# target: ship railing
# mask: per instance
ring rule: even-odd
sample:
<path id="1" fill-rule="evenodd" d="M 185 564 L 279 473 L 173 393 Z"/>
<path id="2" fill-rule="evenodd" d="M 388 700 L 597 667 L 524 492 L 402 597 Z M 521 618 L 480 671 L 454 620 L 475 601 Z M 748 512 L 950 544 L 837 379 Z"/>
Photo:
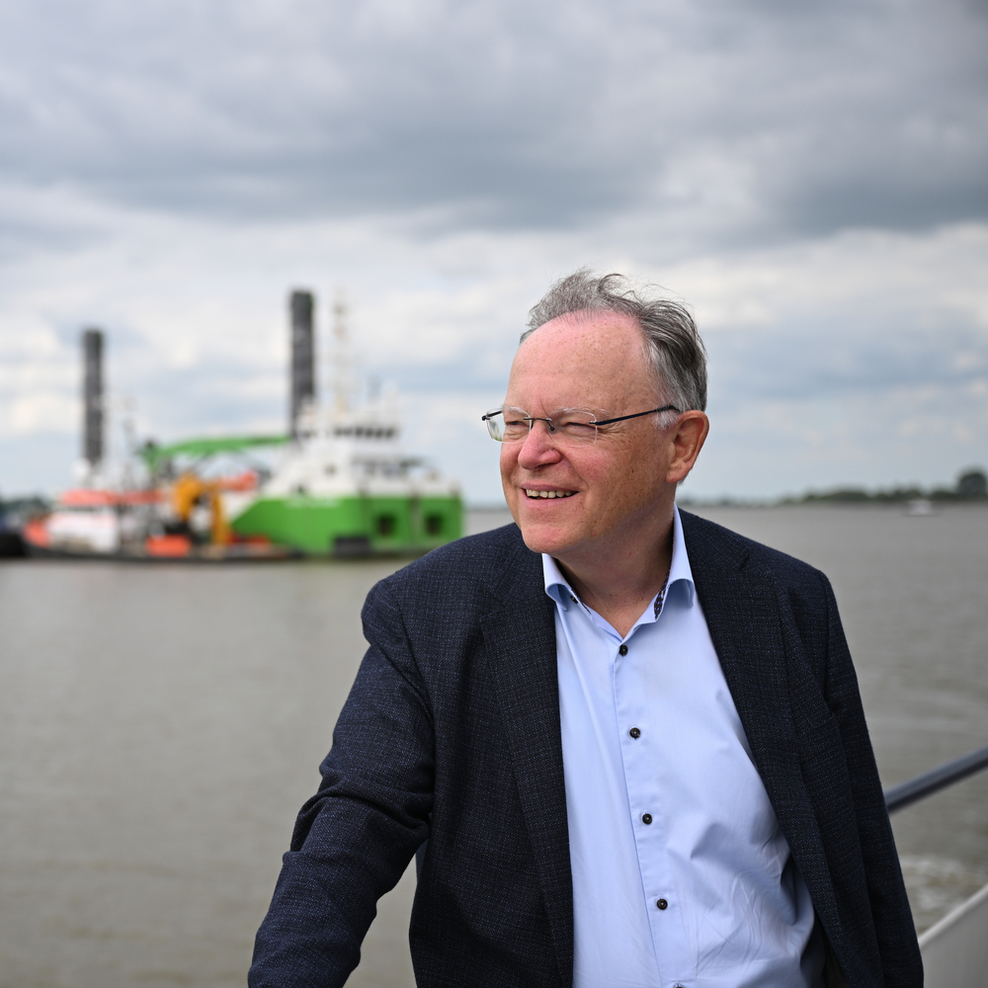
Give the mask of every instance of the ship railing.
<path id="1" fill-rule="evenodd" d="M 893 813 L 981 770 L 988 767 L 988 745 L 885 791 L 885 800 L 889 814 Z"/>
<path id="2" fill-rule="evenodd" d="M 988 884 L 971 898 L 949 913 L 920 937 L 919 942 L 923 958 L 925 988 L 985 988 L 988 984 Z M 988 763 L 988 745 L 885 791 L 885 801 L 890 814 L 914 803 L 987 767 Z"/>

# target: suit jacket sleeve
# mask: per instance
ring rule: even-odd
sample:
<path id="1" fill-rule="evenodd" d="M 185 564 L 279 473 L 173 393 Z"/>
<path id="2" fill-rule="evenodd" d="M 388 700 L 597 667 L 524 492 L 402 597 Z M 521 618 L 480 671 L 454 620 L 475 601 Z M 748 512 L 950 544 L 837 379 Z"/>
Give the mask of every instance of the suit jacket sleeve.
<path id="1" fill-rule="evenodd" d="M 795 577 L 779 584 L 787 688 L 795 741 L 797 775 L 782 787 L 774 786 L 778 813 L 843 976 L 851 987 L 881 985 L 885 988 L 921 988 L 922 963 L 855 674 L 830 583 L 823 574 L 806 566 Z"/>
<path id="2" fill-rule="evenodd" d="M 359 959 L 359 945 L 374 915 L 376 898 L 394 886 L 416 849 L 420 848 L 418 880 L 410 927 L 410 942 L 417 983 L 425 988 L 480 983 L 496 988 L 563 988 L 572 978 L 572 897 L 563 784 L 552 604 L 542 591 L 540 558 L 525 547 L 515 526 L 510 526 L 441 547 L 382 582 L 370 593 L 362 615 L 369 648 L 335 730 L 333 748 L 323 765 L 323 787 L 302 809 L 269 912 L 259 932 L 250 983 L 255 988 L 325 988 L 342 984 Z"/>
<path id="3" fill-rule="evenodd" d="M 377 899 L 396 885 L 417 848 L 428 836 L 433 797 L 434 755 L 432 717 L 407 635 L 402 633 L 401 618 L 381 583 L 370 594 L 364 609 L 364 632 L 370 644 L 334 732 L 332 749 L 320 768 L 324 779 L 318 793 L 301 808 L 269 911 L 257 934 L 253 964 L 248 979 L 251 988 L 334 988 L 342 985 L 359 961 L 361 942 L 376 912 Z"/>
<path id="4" fill-rule="evenodd" d="M 848 773 L 869 905 L 886 988 L 917 988 L 923 984 L 922 962 L 881 785 L 866 724 L 857 681 L 831 586 L 825 577 L 820 573 L 827 610 L 828 660 L 823 687 L 826 702 L 837 723 Z M 852 913 L 844 918 L 851 923 L 855 920 Z"/>

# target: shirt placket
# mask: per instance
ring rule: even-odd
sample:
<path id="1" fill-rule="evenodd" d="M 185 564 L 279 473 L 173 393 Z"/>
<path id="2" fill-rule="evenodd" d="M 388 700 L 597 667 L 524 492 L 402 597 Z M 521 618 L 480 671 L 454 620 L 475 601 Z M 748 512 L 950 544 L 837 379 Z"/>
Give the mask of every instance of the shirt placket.
<path id="1" fill-rule="evenodd" d="M 647 690 L 641 663 L 657 659 L 654 653 L 655 623 L 647 622 L 646 629 L 636 626 L 615 649 L 612 665 L 612 682 L 628 801 L 642 882 L 642 890 L 657 966 L 664 986 L 689 988 L 690 982 L 686 979 L 689 941 L 676 891 L 677 885 L 667 850 L 671 815 L 675 810 L 662 795 L 662 732 L 661 715 Z"/>

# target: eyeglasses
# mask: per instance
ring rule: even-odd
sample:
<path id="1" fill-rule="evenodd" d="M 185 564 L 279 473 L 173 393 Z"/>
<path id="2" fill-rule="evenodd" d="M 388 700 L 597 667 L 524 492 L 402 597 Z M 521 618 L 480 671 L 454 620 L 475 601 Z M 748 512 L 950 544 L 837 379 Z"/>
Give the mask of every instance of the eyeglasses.
<path id="1" fill-rule="evenodd" d="M 592 444 L 597 441 L 598 427 L 622 421 L 667 411 L 681 412 L 675 405 L 666 405 L 659 408 L 624 416 L 598 421 L 591 411 L 576 409 L 561 409 L 549 417 L 533 417 L 523 410 L 509 406 L 487 412 L 481 419 L 486 422 L 491 438 L 502 443 L 524 442 L 537 420 L 545 422 L 549 433 L 560 442 L 573 445 Z"/>

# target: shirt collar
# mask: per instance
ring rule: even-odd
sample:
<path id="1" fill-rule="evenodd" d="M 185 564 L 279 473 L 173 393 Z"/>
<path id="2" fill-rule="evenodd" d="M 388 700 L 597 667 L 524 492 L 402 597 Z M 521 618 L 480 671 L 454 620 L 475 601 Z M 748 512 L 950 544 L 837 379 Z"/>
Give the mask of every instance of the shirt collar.
<path id="1" fill-rule="evenodd" d="M 674 506 L 672 559 L 666 584 L 663 590 L 664 597 L 668 598 L 674 586 L 680 584 L 683 604 L 692 607 L 694 602 L 695 588 L 684 537 L 678 506 Z M 543 553 L 542 557 L 544 584 L 545 591 L 565 612 L 570 605 L 579 601 L 556 562 L 550 555 Z"/>

